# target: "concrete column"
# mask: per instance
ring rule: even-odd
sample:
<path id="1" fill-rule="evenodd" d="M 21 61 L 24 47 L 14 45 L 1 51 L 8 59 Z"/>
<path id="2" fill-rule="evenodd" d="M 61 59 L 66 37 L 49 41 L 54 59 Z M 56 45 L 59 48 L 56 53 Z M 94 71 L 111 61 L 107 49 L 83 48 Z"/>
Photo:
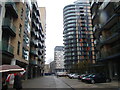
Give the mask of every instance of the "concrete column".
<path id="1" fill-rule="evenodd" d="M 11 65 L 16 65 L 16 60 L 14 59 L 11 60 Z"/>
<path id="2" fill-rule="evenodd" d="M 112 80 L 113 79 L 112 72 L 112 62 L 109 61 L 108 64 L 109 76 Z"/>
<path id="3" fill-rule="evenodd" d="M 2 41 L 2 21 L 5 14 L 5 2 L 0 1 L 0 6 L 1 10 L 0 15 L 0 41 Z"/>
<path id="4" fill-rule="evenodd" d="M 37 67 L 35 67 L 35 77 L 37 77 Z"/>
<path id="5" fill-rule="evenodd" d="M 28 79 L 28 65 L 27 64 L 25 69 L 26 71 L 25 79 Z"/>
<path id="6" fill-rule="evenodd" d="M 33 67 L 31 65 L 31 78 L 33 78 Z"/>

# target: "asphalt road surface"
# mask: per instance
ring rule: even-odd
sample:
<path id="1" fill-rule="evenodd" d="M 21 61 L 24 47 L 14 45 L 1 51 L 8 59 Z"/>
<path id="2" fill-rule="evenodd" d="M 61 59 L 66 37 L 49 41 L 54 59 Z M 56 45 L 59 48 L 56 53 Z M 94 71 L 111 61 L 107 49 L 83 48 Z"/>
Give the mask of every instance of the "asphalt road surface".
<path id="1" fill-rule="evenodd" d="M 92 89 L 96 90 L 96 88 L 102 88 L 102 90 L 104 89 L 107 90 L 119 90 L 115 88 L 118 88 L 119 86 L 118 82 L 103 83 L 89 84 L 84 83 L 76 79 L 70 79 L 66 77 L 58 77 L 58 78 L 55 76 L 42 76 L 44 77 L 39 77 L 34 79 L 30 79 L 23 81 L 23 88 L 41 88 L 50 89 L 52 90 L 53 88 L 57 90 L 58 89 L 59 89 L 63 90 L 65 87 L 65 90 L 67 89 L 68 90 L 94 90 Z"/>

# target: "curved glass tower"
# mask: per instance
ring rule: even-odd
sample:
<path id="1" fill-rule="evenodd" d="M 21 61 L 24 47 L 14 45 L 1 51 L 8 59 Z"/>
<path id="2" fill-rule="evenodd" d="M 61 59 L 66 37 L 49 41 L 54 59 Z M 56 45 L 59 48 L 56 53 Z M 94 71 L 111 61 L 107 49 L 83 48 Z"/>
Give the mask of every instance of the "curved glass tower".
<path id="1" fill-rule="evenodd" d="M 63 35 L 64 33 L 64 38 L 65 52 L 65 67 L 66 69 L 70 69 L 72 65 L 77 59 L 77 46 L 76 31 L 76 22 L 77 18 L 76 11 L 75 12 L 76 8 L 75 4 L 70 4 L 72 5 L 66 5 L 68 6 L 64 7 L 64 12 L 63 10 L 64 16 L 64 30 Z"/>
<path id="2" fill-rule="evenodd" d="M 64 29 L 63 33 L 65 50 L 65 66 L 66 70 L 70 70 L 74 64 L 79 63 L 79 62 L 84 60 L 88 61 L 92 61 L 94 59 L 92 53 L 93 55 L 92 51 L 94 50 L 93 44 L 92 40 L 93 42 L 93 38 L 92 27 L 91 20 L 90 7 L 89 3 L 85 2 L 87 3 L 80 2 L 78 1 L 73 4 L 68 5 L 64 7 L 63 11 Z"/>

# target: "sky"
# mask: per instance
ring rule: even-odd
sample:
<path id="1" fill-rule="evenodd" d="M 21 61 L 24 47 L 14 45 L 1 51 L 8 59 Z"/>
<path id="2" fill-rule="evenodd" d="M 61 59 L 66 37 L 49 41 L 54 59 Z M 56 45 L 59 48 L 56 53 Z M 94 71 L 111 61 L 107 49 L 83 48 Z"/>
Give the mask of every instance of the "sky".
<path id="1" fill-rule="evenodd" d="M 45 60 L 46 62 L 44 63 L 48 64 L 52 61 L 54 60 L 54 50 L 55 46 L 63 46 L 63 29 L 64 31 L 63 26 L 63 8 L 67 5 L 71 4 L 75 1 L 77 0 L 37 0 L 39 8 L 40 7 L 46 7 L 46 39 L 45 43 L 46 45 L 46 60 Z"/>

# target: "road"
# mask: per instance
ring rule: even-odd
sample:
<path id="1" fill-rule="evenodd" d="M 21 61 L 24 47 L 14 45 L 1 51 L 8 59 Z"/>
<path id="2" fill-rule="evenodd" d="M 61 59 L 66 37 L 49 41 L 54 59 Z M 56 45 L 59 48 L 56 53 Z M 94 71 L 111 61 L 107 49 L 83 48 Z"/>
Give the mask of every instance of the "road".
<path id="1" fill-rule="evenodd" d="M 45 77 L 34 78 L 36 79 L 27 80 L 23 82 L 23 88 L 72 88 L 70 86 L 65 83 L 60 79 L 55 76 L 43 76 Z"/>
<path id="2" fill-rule="evenodd" d="M 86 88 L 88 90 L 88 88 L 110 88 L 108 89 L 112 88 L 114 89 L 112 90 L 116 90 L 114 88 L 118 88 L 119 84 L 118 86 L 118 82 L 103 83 L 89 84 L 84 83 L 76 79 L 71 79 L 64 77 L 58 77 L 58 78 L 55 76 L 42 76 L 44 77 L 34 78 L 36 79 L 31 79 L 23 81 L 23 88 L 57 88 L 55 89 L 60 88 L 66 88 L 70 90 L 76 90 L 78 88 Z"/>

